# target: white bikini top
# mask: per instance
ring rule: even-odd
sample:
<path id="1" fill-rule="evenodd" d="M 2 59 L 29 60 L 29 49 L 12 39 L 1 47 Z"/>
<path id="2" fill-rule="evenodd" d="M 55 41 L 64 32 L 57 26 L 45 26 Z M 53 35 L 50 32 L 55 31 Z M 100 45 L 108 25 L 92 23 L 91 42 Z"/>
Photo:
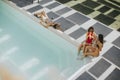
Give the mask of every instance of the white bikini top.
<path id="1" fill-rule="evenodd" d="M 49 18 L 46 16 L 42 16 L 43 20 L 45 20 Z"/>

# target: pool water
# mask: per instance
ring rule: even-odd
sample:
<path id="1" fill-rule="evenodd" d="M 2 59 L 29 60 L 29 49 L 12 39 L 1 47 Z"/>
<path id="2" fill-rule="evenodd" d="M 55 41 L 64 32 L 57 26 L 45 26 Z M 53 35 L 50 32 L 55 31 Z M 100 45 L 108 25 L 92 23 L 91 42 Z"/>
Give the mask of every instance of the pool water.
<path id="1" fill-rule="evenodd" d="M 89 62 L 88 61 L 87 59 L 80 60 L 77 60 L 77 48 L 62 38 L 58 36 L 52 32 L 48 30 L 43 27 L 38 23 L 37 23 L 30 18 L 24 15 L 24 14 L 10 6 L 1 0 L 0 1 L 0 55 L 1 57 L 0 58 L 6 58 L 12 61 L 18 68 L 29 76 L 29 79 L 27 80 L 66 80 L 85 64 Z"/>

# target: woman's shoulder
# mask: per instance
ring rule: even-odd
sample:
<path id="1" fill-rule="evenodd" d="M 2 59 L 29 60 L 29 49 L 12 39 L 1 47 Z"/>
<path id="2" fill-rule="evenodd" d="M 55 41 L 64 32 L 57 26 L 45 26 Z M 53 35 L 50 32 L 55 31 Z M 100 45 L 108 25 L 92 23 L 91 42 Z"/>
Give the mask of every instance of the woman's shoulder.
<path id="1" fill-rule="evenodd" d="M 94 35 L 97 35 L 96 32 L 93 32 Z"/>

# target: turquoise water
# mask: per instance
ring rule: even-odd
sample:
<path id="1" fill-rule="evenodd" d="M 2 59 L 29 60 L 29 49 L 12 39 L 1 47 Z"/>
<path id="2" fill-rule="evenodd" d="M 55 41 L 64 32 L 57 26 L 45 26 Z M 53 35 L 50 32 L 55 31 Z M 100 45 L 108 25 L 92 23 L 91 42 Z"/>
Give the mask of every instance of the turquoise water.
<path id="1" fill-rule="evenodd" d="M 58 80 L 64 77 L 64 79 L 67 79 L 85 64 L 87 63 L 87 60 L 77 60 L 77 51 L 76 47 L 71 44 L 65 40 L 48 30 L 43 27 L 39 24 L 35 22 L 28 17 L 23 14 L 5 3 L 2 1 L 0 1 L 0 53 L 1 56 L 5 55 L 10 59 L 19 67 L 21 66 L 28 61 L 32 59 L 36 59 L 39 61 L 35 65 L 24 71 L 29 77 L 30 79 L 27 80 L 29 80 L 34 77 L 38 73 L 40 73 L 38 78 L 35 79 L 38 80 Z M 14 50 L 10 53 L 7 52 L 11 49 L 13 49 Z"/>

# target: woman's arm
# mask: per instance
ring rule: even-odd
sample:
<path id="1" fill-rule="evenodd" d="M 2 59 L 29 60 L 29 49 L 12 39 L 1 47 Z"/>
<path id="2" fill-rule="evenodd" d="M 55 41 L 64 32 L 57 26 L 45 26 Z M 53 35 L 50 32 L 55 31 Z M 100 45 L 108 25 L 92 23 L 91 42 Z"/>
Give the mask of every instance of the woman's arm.
<path id="1" fill-rule="evenodd" d="M 89 36 L 88 37 L 88 32 L 86 33 L 86 37 L 85 42 L 87 40 Z"/>

